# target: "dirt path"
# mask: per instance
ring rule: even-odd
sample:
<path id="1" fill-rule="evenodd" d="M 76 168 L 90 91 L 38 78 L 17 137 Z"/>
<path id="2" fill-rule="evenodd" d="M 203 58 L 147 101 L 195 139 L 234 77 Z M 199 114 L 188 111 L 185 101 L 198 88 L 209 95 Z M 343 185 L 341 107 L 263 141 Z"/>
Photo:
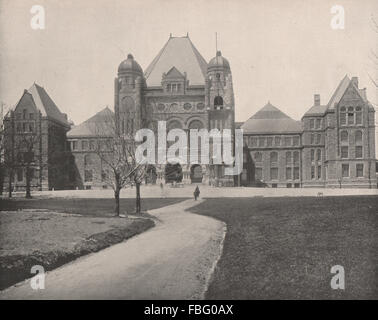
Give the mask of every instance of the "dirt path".
<path id="1" fill-rule="evenodd" d="M 220 254 L 225 231 L 224 223 L 210 218 L 183 211 L 198 203 L 193 200 L 186 200 L 181 203 L 150 211 L 157 219 L 156 227 L 124 242 L 77 260 L 53 271 L 47 273 L 45 283 L 46 289 L 37 291 L 31 288 L 29 281 L 25 281 L 12 287 L 0 292 L 0 299 L 201 299 L 204 292 L 213 267 Z"/>

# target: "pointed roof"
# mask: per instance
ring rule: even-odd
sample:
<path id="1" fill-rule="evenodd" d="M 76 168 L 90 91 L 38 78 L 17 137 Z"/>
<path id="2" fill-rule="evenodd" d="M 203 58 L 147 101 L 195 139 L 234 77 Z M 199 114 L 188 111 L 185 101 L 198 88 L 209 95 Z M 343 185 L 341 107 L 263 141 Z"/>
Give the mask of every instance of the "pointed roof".
<path id="1" fill-rule="evenodd" d="M 296 121 L 291 118 L 269 102 L 267 104 L 250 118 L 241 126 L 245 134 L 256 134 L 261 133 L 265 134 L 272 133 L 296 133 L 302 131 L 301 123 L 300 121 Z"/>
<path id="2" fill-rule="evenodd" d="M 187 78 L 190 82 L 191 85 L 204 85 L 207 68 L 207 63 L 200 53 L 194 46 L 188 36 L 183 37 L 170 37 L 167 42 L 145 71 L 145 75 L 148 86 L 161 86 L 162 77 L 163 73 L 167 73 L 173 66 L 181 73 L 187 72 Z"/>
<path id="3" fill-rule="evenodd" d="M 45 89 L 37 84 L 35 82 L 29 89 L 24 92 L 31 95 L 33 99 L 35 105 L 37 109 L 41 112 L 42 116 L 55 120 L 65 125 L 69 126 L 69 124 L 65 114 L 61 113 L 61 112 L 54 102 L 47 93 Z M 15 108 L 18 106 L 16 104 Z"/>
<path id="4" fill-rule="evenodd" d="M 105 125 L 113 119 L 114 115 L 113 111 L 107 107 L 102 110 L 93 116 L 82 123 L 74 127 L 67 133 L 67 137 L 71 138 L 76 137 L 86 137 L 107 136 L 112 136 L 112 127 Z"/>
<path id="5" fill-rule="evenodd" d="M 175 79 L 180 78 L 184 78 L 184 76 L 179 70 L 178 71 L 176 67 L 173 67 L 166 73 L 165 78 L 172 78 L 170 79 L 174 78 Z"/>

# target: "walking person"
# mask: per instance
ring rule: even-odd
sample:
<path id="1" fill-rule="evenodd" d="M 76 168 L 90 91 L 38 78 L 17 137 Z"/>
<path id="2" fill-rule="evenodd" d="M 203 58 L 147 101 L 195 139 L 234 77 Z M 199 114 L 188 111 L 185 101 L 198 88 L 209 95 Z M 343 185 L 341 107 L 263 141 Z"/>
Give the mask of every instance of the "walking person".
<path id="1" fill-rule="evenodd" d="M 194 197 L 196 201 L 198 197 L 199 197 L 200 193 L 200 191 L 198 185 L 197 186 L 194 192 Z"/>

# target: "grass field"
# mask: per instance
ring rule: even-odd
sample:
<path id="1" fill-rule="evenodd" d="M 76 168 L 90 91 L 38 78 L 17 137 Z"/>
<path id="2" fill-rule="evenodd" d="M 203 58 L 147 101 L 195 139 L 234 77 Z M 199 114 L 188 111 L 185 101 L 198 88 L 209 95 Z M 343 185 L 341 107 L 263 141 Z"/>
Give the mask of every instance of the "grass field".
<path id="1" fill-rule="evenodd" d="M 55 198 L 41 199 L 37 198 L 29 199 L 5 199 L 0 199 L 0 210 L 7 211 L 12 211 L 24 209 L 47 209 L 66 213 L 70 213 L 102 217 L 114 215 L 114 199 L 108 198 L 101 199 L 95 198 Z M 142 200 L 141 204 L 142 206 L 142 211 L 150 210 L 177 203 L 183 200 L 183 198 L 147 198 Z M 120 208 L 121 212 L 135 212 L 135 199 L 120 199 Z"/>
<path id="2" fill-rule="evenodd" d="M 209 216 L 224 221 L 227 225 L 227 232 L 222 256 L 217 265 L 213 278 L 206 295 L 206 299 L 378 299 L 378 196 L 356 196 L 354 197 L 329 197 L 315 198 L 311 197 L 285 198 L 253 198 L 209 199 L 189 211 Z M 333 265 L 342 265 L 345 270 L 345 290 L 331 290 L 330 282 L 333 275 L 330 271 Z"/>

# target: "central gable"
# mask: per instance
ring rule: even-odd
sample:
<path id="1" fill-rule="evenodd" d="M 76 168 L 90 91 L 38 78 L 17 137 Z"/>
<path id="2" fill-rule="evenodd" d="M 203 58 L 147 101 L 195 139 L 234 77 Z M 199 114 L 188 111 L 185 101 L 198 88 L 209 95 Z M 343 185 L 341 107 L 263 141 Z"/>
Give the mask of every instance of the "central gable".
<path id="1" fill-rule="evenodd" d="M 186 37 L 170 37 L 168 41 L 146 70 L 145 75 L 147 83 L 147 86 L 161 86 L 163 74 L 172 71 L 173 67 L 182 74 L 186 73 L 190 85 L 205 85 L 205 78 L 207 70 L 207 63 L 205 60 L 194 46 L 187 35 Z"/>

